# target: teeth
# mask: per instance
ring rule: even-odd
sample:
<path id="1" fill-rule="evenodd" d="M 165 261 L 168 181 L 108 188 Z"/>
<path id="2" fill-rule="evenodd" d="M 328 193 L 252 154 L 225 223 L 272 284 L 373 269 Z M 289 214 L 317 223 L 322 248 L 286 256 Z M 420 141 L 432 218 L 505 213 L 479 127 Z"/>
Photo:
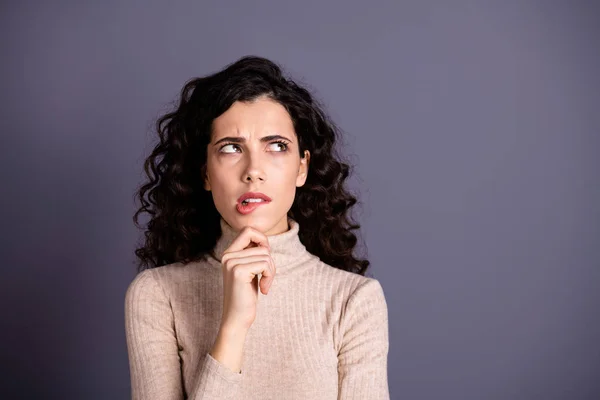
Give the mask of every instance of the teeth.
<path id="1" fill-rule="evenodd" d="M 265 201 L 262 199 L 256 199 L 250 198 L 245 200 L 244 199 L 243 203 L 255 203 Z"/>

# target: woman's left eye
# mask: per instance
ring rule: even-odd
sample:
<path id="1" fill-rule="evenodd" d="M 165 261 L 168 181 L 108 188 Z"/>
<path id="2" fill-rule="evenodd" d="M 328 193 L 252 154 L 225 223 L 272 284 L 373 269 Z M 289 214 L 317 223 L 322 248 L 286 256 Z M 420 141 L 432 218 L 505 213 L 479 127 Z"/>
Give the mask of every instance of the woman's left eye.
<path id="1" fill-rule="evenodd" d="M 272 142 L 271 145 L 279 145 L 283 146 L 283 150 L 282 150 L 278 152 L 283 152 L 287 151 L 288 147 L 288 144 L 282 141 L 278 141 L 276 142 Z"/>

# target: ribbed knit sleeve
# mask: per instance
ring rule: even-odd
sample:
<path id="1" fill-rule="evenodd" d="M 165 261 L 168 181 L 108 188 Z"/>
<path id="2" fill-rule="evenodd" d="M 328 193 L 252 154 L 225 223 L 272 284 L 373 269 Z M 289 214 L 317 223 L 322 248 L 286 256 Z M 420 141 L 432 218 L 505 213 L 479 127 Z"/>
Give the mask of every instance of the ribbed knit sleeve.
<path id="1" fill-rule="evenodd" d="M 125 327 L 130 367 L 131 389 L 132 400 L 183 400 L 184 395 L 177 341 L 174 327 L 173 312 L 168 296 L 155 278 L 152 270 L 145 270 L 138 274 L 128 287 L 125 298 Z M 207 353 L 200 367 L 198 382 L 194 391 L 188 398 L 196 400 L 207 399 L 235 399 L 241 382 L 242 373 L 236 373 L 220 363 Z"/>
<path id="2" fill-rule="evenodd" d="M 386 400 L 390 398 L 388 385 L 387 366 L 387 359 L 389 348 L 388 311 L 383 289 L 379 281 L 373 278 L 369 278 L 360 284 L 350 296 L 342 312 L 340 323 L 340 330 L 342 338 L 338 355 L 338 377 L 339 381 L 338 400 L 344 400 L 357 399 Z"/>

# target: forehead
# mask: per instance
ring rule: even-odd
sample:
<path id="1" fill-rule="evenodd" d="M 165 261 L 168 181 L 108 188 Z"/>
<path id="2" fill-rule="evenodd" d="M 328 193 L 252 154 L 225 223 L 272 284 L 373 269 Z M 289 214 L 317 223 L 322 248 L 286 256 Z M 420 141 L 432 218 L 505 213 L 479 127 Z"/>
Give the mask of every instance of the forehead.
<path id="1" fill-rule="evenodd" d="M 272 99 L 265 97 L 261 97 L 250 102 L 243 102 L 237 101 L 227 110 L 213 121 L 213 131 L 217 133 L 223 131 L 230 133 L 237 131 L 247 131 L 251 132 L 257 130 L 270 129 L 283 130 L 288 131 L 294 127 L 290 116 L 284 106 Z"/>

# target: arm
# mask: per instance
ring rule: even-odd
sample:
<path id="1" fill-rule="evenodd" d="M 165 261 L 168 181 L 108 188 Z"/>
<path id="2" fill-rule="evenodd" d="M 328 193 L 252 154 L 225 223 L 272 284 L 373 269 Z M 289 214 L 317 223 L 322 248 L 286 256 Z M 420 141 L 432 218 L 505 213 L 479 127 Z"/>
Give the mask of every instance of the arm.
<path id="1" fill-rule="evenodd" d="M 181 400 L 185 398 L 182 382 L 181 368 L 172 310 L 168 296 L 155 278 L 152 270 L 146 270 L 139 273 L 129 286 L 125 298 L 125 328 L 130 367 L 131 387 L 131 399 L 136 400 Z M 200 365 L 199 376 L 195 392 L 188 397 L 197 400 L 204 399 L 229 399 L 234 397 L 238 390 L 242 375 L 233 371 L 219 362 L 207 353 Z"/>
<path id="2" fill-rule="evenodd" d="M 239 397 L 240 385 L 242 377 L 240 368 L 242 357 L 244 341 L 246 336 L 244 332 L 229 330 L 221 328 L 218 334 L 213 347 L 206 355 L 200 370 L 201 371 L 198 383 L 190 398 L 195 400 L 208 399 L 236 399 Z"/>
<path id="3" fill-rule="evenodd" d="M 342 338 L 338 355 L 338 371 L 339 381 L 338 400 L 360 399 L 390 400 L 387 372 L 387 361 L 389 346 L 388 315 L 387 305 L 381 285 L 376 279 L 369 278 L 361 284 L 349 298 L 341 316 L 340 327 Z"/>

